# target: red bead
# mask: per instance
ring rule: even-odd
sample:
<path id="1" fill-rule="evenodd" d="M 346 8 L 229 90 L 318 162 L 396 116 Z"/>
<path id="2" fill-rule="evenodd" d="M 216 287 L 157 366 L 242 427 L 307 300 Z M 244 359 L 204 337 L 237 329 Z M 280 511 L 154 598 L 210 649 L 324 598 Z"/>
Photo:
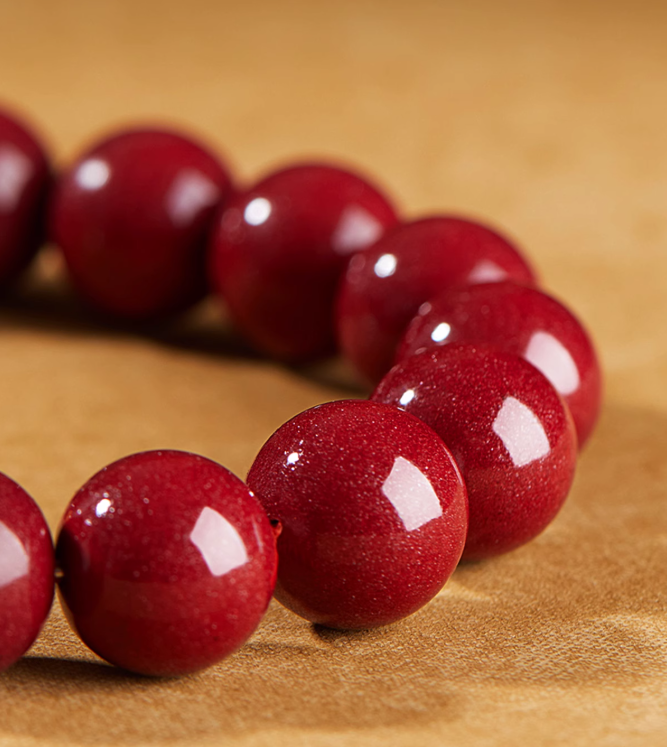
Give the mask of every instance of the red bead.
<path id="1" fill-rule="evenodd" d="M 522 356 L 534 365 L 546 376 L 561 395 L 569 408 L 577 431 L 579 446 L 583 446 L 597 421 L 601 399 L 601 372 L 593 345 L 583 326 L 570 311 L 557 301 L 539 290 L 508 282 L 463 287 L 451 290 L 425 304 L 408 328 L 397 355 L 399 361 L 414 353 L 455 342 L 488 343 L 502 350 Z"/>
<path id="2" fill-rule="evenodd" d="M 333 308 L 336 288 L 351 254 L 373 243 L 397 219 L 393 207 L 377 189 L 359 176 L 331 166 L 306 164 L 275 172 L 235 199 L 223 215 L 212 241 L 210 263 L 212 282 L 223 298 L 236 325 L 257 349 L 273 357 L 294 361 L 313 359 L 334 352 Z"/>
<path id="3" fill-rule="evenodd" d="M 52 212 L 52 235 L 62 250 L 72 279 L 80 294 L 95 308 L 110 315 L 128 319 L 147 319 L 181 311 L 203 297 L 206 289 L 206 245 L 215 210 L 231 193 L 230 179 L 226 170 L 215 157 L 194 142 L 173 132 L 152 130 L 127 130 L 101 142 L 80 157 L 60 180 L 56 190 Z"/>
<path id="4" fill-rule="evenodd" d="M 536 368 L 520 357 L 483 346 L 453 344 L 407 358 L 392 369 L 373 394 L 373 400 L 396 405 L 421 418 L 440 435 L 451 451 L 462 473 L 468 490 L 470 517 L 464 559 L 479 559 L 504 553 L 525 543 L 540 533 L 555 516 L 566 498 L 573 478 L 576 461 L 576 437 L 570 415 L 554 388 Z"/>
<path id="5" fill-rule="evenodd" d="M 220 465 L 197 455 L 175 451 L 152 451 L 128 456 L 101 470 L 80 489 L 65 512 L 56 548 L 57 561 L 63 573 L 59 586 L 67 617 L 84 642 L 100 656 L 125 669 L 148 675 L 167 676 L 186 674 L 212 665 L 238 648 L 254 631 L 268 606 L 274 585 L 277 561 L 273 531 L 259 503 L 241 480 Z"/>
<path id="6" fill-rule="evenodd" d="M 525 259 L 507 239 L 480 224 L 456 218 L 443 216 L 422 219 L 396 227 L 373 246 L 353 257 L 341 286 L 337 304 L 337 326 L 339 343 L 343 353 L 364 377 L 376 384 L 393 364 L 396 349 L 407 326 L 422 304 L 453 285 L 488 282 L 510 279 L 530 283 L 535 282 L 535 275 Z"/>
<path id="7" fill-rule="evenodd" d="M 48 527 L 39 508 L 30 496 L 19 486 L 4 475 L 0 474 L 0 673 L 21 657 L 30 647 L 37 637 L 51 607 L 54 591 L 54 558 L 53 547 Z"/>
<path id="8" fill-rule="evenodd" d="M 50 167 L 43 147 L 25 125 L 7 112 L 0 110 L 0 285 L 4 285 L 12 280 L 27 266 L 42 244 L 45 233 L 45 215 L 46 201 L 51 181 Z"/>
<path id="9" fill-rule="evenodd" d="M 343 629 L 367 628 L 390 623 L 415 612 L 437 593 L 456 567 L 465 541 L 467 514 L 465 486 L 450 454 L 434 432 L 417 419 L 395 408 L 363 400 L 331 402 L 305 411 L 281 427 L 262 448 L 249 473 L 248 483 L 266 508 L 269 517 L 283 524 L 277 545 L 280 559 L 276 596 L 284 605 L 312 622 Z"/>

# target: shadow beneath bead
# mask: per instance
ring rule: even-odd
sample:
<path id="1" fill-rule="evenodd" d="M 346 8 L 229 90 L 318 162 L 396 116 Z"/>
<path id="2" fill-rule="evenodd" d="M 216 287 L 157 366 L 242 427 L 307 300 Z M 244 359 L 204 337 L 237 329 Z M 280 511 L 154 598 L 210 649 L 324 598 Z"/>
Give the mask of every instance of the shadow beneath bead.
<path id="1" fill-rule="evenodd" d="M 10 689 L 23 688 L 30 689 L 34 684 L 41 688 L 47 683 L 61 683 L 72 684 L 76 689 L 89 691 L 93 690 L 127 686 L 128 683 L 135 683 L 139 681 L 147 681 L 159 684 L 160 680 L 147 678 L 143 676 L 127 672 L 102 662 L 94 662 L 82 660 L 61 659 L 27 655 L 18 661 L 2 675 Z"/>
<path id="2" fill-rule="evenodd" d="M 230 358 L 249 361 L 263 361 L 282 366 L 296 375 L 321 385 L 339 389 L 353 397 L 366 397 L 369 392 L 358 380 L 352 370 L 341 359 L 333 358 L 306 364 L 287 364 L 271 361 L 255 350 L 235 331 L 227 318 L 221 305 L 215 298 L 209 297 L 185 313 L 154 322 L 123 322 L 96 312 L 82 302 L 68 284 L 56 252 L 52 247 L 47 247 L 40 255 L 35 265 L 16 287 L 4 292 L 0 305 L 0 326 L 9 325 L 15 329 L 62 332 L 69 335 L 118 337 L 150 341 L 166 347 L 218 358 Z"/>

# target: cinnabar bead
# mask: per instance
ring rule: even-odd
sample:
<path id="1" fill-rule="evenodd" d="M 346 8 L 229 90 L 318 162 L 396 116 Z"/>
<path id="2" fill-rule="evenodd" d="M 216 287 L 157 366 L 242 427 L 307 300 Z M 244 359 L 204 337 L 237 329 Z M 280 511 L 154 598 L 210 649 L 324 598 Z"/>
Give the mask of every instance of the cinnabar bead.
<path id="1" fill-rule="evenodd" d="M 51 213 L 51 234 L 63 253 L 73 284 L 92 307 L 113 317 L 130 320 L 148 320 L 180 311 L 202 298 L 206 291 L 206 245 L 215 210 L 229 197 L 232 188 L 228 171 L 215 156 L 190 139 L 169 130 L 131 129 L 120 132 L 97 144 L 77 159 L 57 183 Z"/>
<path id="2" fill-rule="evenodd" d="M 256 629 L 268 605 L 274 588 L 277 560 L 273 530 L 261 506 L 243 482 L 219 464 L 197 455 L 176 451 L 151 451 L 128 456 L 99 471 L 78 492 L 65 512 L 56 546 L 61 600 L 71 625 L 90 648 L 107 661 L 137 673 L 158 676 L 182 675 L 210 666 L 236 650 Z"/>
<path id="3" fill-rule="evenodd" d="M 42 145 L 24 123 L 8 112 L 0 108 L 0 286 L 4 286 L 13 280 L 29 264 L 44 240 L 46 224 L 46 204 L 52 177 L 48 158 Z"/>
<path id="4" fill-rule="evenodd" d="M 447 216 L 434 216 L 403 224 L 391 230 L 378 242 L 352 259 L 340 287 L 336 310 L 338 343 L 343 354 L 370 383 L 376 384 L 393 364 L 397 347 L 407 326 L 422 304 L 455 285 L 512 280 L 534 283 L 537 277 L 526 259 L 509 240 L 487 227 L 475 222 Z"/>
<path id="5" fill-rule="evenodd" d="M 579 449 L 586 442 L 597 420 L 601 402 L 601 371 L 591 339 L 578 319 L 562 304 L 540 290 L 508 282 L 461 287 L 450 290 L 424 304 L 408 328 L 397 353 L 398 361 L 418 352 L 455 342 L 488 343 L 502 350 L 520 355 L 534 365 L 546 376 L 568 405 L 577 431 Z"/>
<path id="6" fill-rule="evenodd" d="M 397 220 L 394 209 L 386 197 L 364 178 L 343 169 L 317 164 L 302 164 L 274 172 L 232 201 L 222 216 L 213 234 L 210 249 L 210 271 L 212 284 L 224 300 L 236 326 L 257 350 L 275 358 L 294 362 L 311 360 L 332 353 L 335 349 L 333 311 L 336 289 L 351 255 L 377 240 Z"/>
<path id="7" fill-rule="evenodd" d="M 0 473 L 0 673 L 21 657 L 30 647 L 37 637 L 50 610 L 54 593 L 54 553 L 50 532 L 42 514 L 35 502 L 21 487 L 4 475 Z"/>
<path id="8" fill-rule="evenodd" d="M 391 404 L 419 417 L 440 435 L 451 451 L 463 475 L 469 497 L 469 530 L 463 557 L 467 559 L 481 559 L 507 552 L 527 542 L 539 534 L 556 515 L 566 498 L 573 478 L 577 455 L 576 436 L 570 414 L 556 391 L 543 374 L 523 358 L 491 347 L 456 343 L 408 357 L 391 369 L 371 397 L 375 401 Z"/>
<path id="9" fill-rule="evenodd" d="M 313 622 L 339 629 L 360 629 L 391 623 L 413 613 L 429 601 L 442 587 L 456 567 L 465 541 L 467 522 L 466 490 L 454 461 L 439 437 L 421 421 L 397 408 L 371 402 L 357 400 L 332 402 L 304 411 L 278 429 L 260 451 L 248 475 L 248 482 L 271 518 L 283 526 L 278 539 L 279 571 L 275 594 L 278 600 L 296 613 Z"/>

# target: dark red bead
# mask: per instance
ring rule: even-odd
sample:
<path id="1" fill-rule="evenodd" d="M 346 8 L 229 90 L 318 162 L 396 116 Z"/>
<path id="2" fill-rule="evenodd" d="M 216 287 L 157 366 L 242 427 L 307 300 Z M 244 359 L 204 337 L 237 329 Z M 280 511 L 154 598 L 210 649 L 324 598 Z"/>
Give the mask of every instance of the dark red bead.
<path id="1" fill-rule="evenodd" d="M 422 419 L 440 435 L 451 451 L 463 475 L 469 496 L 469 531 L 463 558 L 479 559 L 504 553 L 525 543 L 540 533 L 556 515 L 566 498 L 573 478 L 577 456 L 575 431 L 569 412 L 551 384 L 535 367 L 520 357 L 488 347 L 456 343 L 407 358 L 392 368 L 373 394 L 373 400 L 398 406 Z"/>
<path id="2" fill-rule="evenodd" d="M 123 131 L 96 145 L 81 156 L 58 182 L 52 208 L 52 234 L 63 253 L 73 282 L 80 293 L 92 306 L 110 315 L 128 319 L 144 320 L 183 310 L 201 298 L 206 291 L 206 245 L 215 210 L 232 193 L 228 171 L 212 154 L 191 140 L 173 132 L 140 129 Z"/>
<path id="3" fill-rule="evenodd" d="M 56 548 L 57 561 L 63 575 L 58 584 L 65 611 L 74 629 L 91 649 L 111 663 L 139 673 L 158 676 L 182 675 L 210 666 L 237 649 L 253 633 L 268 606 L 275 581 L 277 560 L 274 533 L 259 503 L 241 480 L 220 465 L 197 455 L 175 451 L 153 451 L 127 456 L 100 471 L 80 489 L 65 512 Z"/>
<path id="4" fill-rule="evenodd" d="M 397 361 L 420 351 L 456 342 L 486 343 L 523 357 L 534 365 L 547 377 L 563 398 L 571 412 L 577 432 L 579 447 L 583 446 L 597 421 L 601 399 L 601 371 L 590 337 L 575 316 L 555 299 L 536 289 L 508 282 L 455 288 L 424 304 L 408 328 L 397 355 Z"/>
<path id="5" fill-rule="evenodd" d="M 273 357 L 293 361 L 314 359 L 335 351 L 333 308 L 336 289 L 351 255 L 377 240 L 388 227 L 396 224 L 396 215 L 388 199 L 366 180 L 352 173 L 326 165 L 304 164 L 275 172 L 235 199 L 224 213 L 212 240 L 210 263 L 212 283 L 226 302 L 232 318 L 240 330 L 257 349 Z"/>
<path id="6" fill-rule="evenodd" d="M 44 149 L 26 125 L 7 112 L 0 109 L 0 285 L 4 285 L 12 280 L 29 264 L 44 240 L 46 200 L 51 182 L 51 171 Z"/>
<path id="7" fill-rule="evenodd" d="M 452 217 L 442 216 L 426 218 L 398 226 L 389 232 L 373 246 L 353 258 L 341 285 L 337 305 L 337 327 L 339 344 L 343 353 L 370 383 L 377 383 L 393 364 L 396 349 L 407 326 L 422 304 L 452 286 L 472 283 L 493 282 L 507 279 L 533 283 L 536 279 L 533 270 L 511 242 L 494 231 L 477 223 Z"/>
<path id="8" fill-rule="evenodd" d="M 40 510 L 31 497 L 19 486 L 4 475 L 0 473 L 0 673 L 20 658 L 30 647 L 37 637 L 51 607 L 54 593 L 54 555 L 52 542 L 48 527 Z"/>
<path id="9" fill-rule="evenodd" d="M 443 442 L 424 423 L 396 408 L 372 402 L 355 400 L 328 403 L 305 411 L 281 427 L 262 448 L 249 473 L 248 483 L 263 504 L 270 518 L 283 525 L 277 544 L 280 560 L 276 597 L 291 610 L 311 621 L 335 628 L 350 629 L 373 627 L 396 621 L 416 611 L 437 593 L 456 567 L 464 544 L 467 524 L 466 492 L 459 472 Z"/>

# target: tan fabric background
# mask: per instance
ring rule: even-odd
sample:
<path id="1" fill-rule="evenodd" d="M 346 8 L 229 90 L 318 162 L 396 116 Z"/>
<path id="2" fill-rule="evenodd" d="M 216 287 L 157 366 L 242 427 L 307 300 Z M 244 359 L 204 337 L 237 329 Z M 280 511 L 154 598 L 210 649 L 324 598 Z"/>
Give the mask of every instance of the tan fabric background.
<path id="1" fill-rule="evenodd" d="M 0 677 L 0 746 L 47 745 L 464 745 L 663 745 L 667 739 L 667 48 L 667 5 L 661 2 L 545 0 L 402 0 L 250 0 L 235 3 L 211 0 L 0 0 L 0 100 L 19 106 L 39 124 L 62 162 L 102 131 L 127 120 L 166 119 L 193 129 L 227 154 L 246 179 L 297 155 L 332 155 L 362 166 L 393 190 L 408 215 L 445 208 L 491 219 L 514 234 L 528 249 L 549 288 L 562 297 L 587 321 L 599 344 L 607 374 L 607 403 L 598 431 L 583 457 L 570 501 L 552 528 L 529 546 L 491 562 L 461 568 L 436 600 L 413 618 L 384 630 L 348 635 L 318 631 L 275 604 L 252 641 L 233 658 L 199 676 L 164 683 L 133 677 L 102 664 L 71 635 L 57 607 L 31 654 Z M 199 451 L 244 475 L 260 445 L 282 421 L 312 404 L 349 394 L 349 374 L 338 365 L 298 372 L 252 358 L 222 332 L 215 308 L 150 338 L 89 326 L 60 291 L 57 266 L 46 256 L 39 280 L 0 307 L 0 467 L 36 496 L 53 527 L 76 488 L 106 462 L 141 448 L 173 447 Z"/>

